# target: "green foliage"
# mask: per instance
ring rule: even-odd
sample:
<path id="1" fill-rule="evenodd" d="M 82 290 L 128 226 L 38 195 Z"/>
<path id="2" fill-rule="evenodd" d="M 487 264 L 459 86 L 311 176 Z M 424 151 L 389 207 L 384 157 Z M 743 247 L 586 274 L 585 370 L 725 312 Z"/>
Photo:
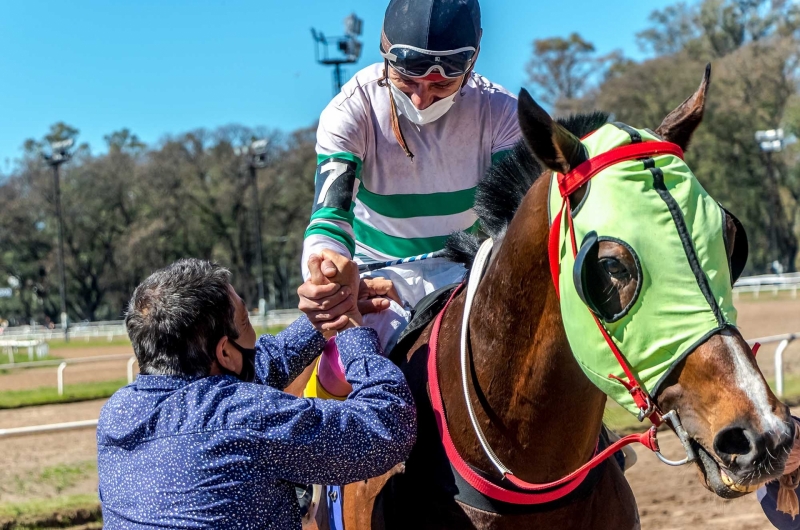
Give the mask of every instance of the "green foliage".
<path id="1" fill-rule="evenodd" d="M 557 96 L 556 110 L 582 111 L 595 108 L 611 112 L 615 119 L 639 127 L 657 128 L 664 117 L 697 89 L 706 63 L 712 60 L 712 79 L 703 123 L 695 135 L 686 159 L 705 188 L 743 222 L 747 230 L 751 250 L 747 274 L 770 272 L 771 263 L 778 261 L 786 271 L 796 270 L 800 225 L 800 145 L 788 146 L 782 153 L 768 154 L 761 151 L 754 137 L 755 131 L 781 127 L 796 133 L 800 128 L 800 97 L 797 92 L 800 74 L 800 5 L 794 2 L 769 2 L 765 0 L 704 0 L 696 4 L 677 3 L 651 14 L 652 27 L 638 34 L 640 45 L 655 56 L 639 63 L 619 58 L 603 66 L 603 73 L 594 75 L 595 83 L 581 85 L 582 95 L 577 103 L 573 95 L 553 82 L 531 77 L 541 90 Z M 588 64 L 597 60 L 591 44 L 581 40 L 581 60 Z M 563 46 L 558 64 L 571 59 Z M 534 62 L 547 59 L 534 51 Z"/>
<path id="2" fill-rule="evenodd" d="M 260 216 L 265 265 L 265 284 L 273 294 L 277 307 L 296 307 L 295 287 L 300 283 L 299 260 L 313 192 L 314 161 L 314 131 L 310 128 L 286 135 L 232 125 L 211 132 L 201 129 L 167 139 L 157 146 L 147 147 L 127 128 L 107 135 L 108 153 L 92 156 L 88 149 L 79 149 L 71 162 L 61 166 L 61 181 L 68 310 L 71 320 L 119 319 L 135 286 L 153 271 L 185 256 L 214 260 L 232 269 L 234 286 L 250 308 L 257 307 L 255 240 L 253 232 L 254 215 Z M 0 184 L 0 286 L 10 280 L 17 285 L 12 299 L 0 299 L 0 317 L 18 323 L 60 321 L 53 173 L 40 159 L 39 151 L 50 139 L 77 138 L 78 129 L 59 122 L 44 139 L 26 141 L 27 152 L 12 174 Z M 247 144 L 256 137 L 269 137 L 268 167 L 257 171 L 258 204 L 254 203 L 252 180 L 242 158 L 234 154 L 234 147 Z"/>

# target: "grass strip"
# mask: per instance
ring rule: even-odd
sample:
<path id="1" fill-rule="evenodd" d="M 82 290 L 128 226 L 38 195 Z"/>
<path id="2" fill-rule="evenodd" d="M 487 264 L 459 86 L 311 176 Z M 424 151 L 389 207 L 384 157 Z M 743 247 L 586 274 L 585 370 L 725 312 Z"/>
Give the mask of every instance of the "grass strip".
<path id="1" fill-rule="evenodd" d="M 127 384 L 127 378 L 110 381 L 65 385 L 63 395 L 59 396 L 55 387 L 41 387 L 33 389 L 8 391 L 0 392 L 0 409 L 10 409 L 47 404 L 66 403 L 108 398 L 117 390 Z"/>
<path id="2" fill-rule="evenodd" d="M 10 530 L 58 528 L 69 528 L 78 525 L 85 525 L 102 521 L 102 515 L 99 501 L 96 495 L 85 494 L 66 496 L 50 499 L 39 499 L 16 503 L 10 503 L 0 504 L 0 530 Z"/>

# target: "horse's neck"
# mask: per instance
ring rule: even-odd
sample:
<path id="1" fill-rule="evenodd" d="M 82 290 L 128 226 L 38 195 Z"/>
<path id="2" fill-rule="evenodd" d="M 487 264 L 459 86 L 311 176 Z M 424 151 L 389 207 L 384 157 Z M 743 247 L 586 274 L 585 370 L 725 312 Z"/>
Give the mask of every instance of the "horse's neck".
<path id="1" fill-rule="evenodd" d="M 605 397 L 582 373 L 570 350 L 561 319 L 558 299 L 551 281 L 548 256 L 547 178 L 542 178 L 534 184 L 521 205 L 490 265 L 478 291 L 470 318 L 473 382 L 477 377 L 478 389 L 471 385 L 472 400 L 488 440 L 502 462 L 524 481 L 545 482 L 560 478 L 586 462 L 593 452 L 601 423 Z M 488 473 L 493 469 L 480 447 L 470 425 L 458 376 L 442 382 L 450 427 L 457 447 L 467 461 Z M 442 373 L 458 374 L 458 340 L 452 340 L 442 360 Z M 463 301 L 459 300 L 453 313 L 462 314 Z"/>

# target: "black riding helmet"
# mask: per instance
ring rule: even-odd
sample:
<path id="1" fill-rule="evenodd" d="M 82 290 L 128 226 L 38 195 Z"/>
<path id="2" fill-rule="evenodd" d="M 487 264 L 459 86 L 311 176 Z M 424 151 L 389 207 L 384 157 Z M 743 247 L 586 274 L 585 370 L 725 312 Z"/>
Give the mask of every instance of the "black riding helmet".
<path id="1" fill-rule="evenodd" d="M 447 78 L 459 77 L 468 72 L 472 65 L 480 43 L 481 34 L 480 7 L 477 0 L 391 0 L 385 14 L 381 44 L 382 55 L 398 71 L 412 77 L 423 77 L 434 71 Z"/>

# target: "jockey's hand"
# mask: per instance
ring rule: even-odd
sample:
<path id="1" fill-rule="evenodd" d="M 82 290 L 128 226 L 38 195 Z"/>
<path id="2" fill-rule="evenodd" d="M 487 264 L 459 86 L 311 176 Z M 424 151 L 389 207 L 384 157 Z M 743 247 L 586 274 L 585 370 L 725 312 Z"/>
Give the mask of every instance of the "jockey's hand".
<path id="1" fill-rule="evenodd" d="M 358 309 L 361 314 L 374 313 L 383 311 L 389 308 L 391 299 L 402 306 L 402 303 L 392 281 L 384 278 L 377 277 L 375 278 L 364 278 L 360 281 L 358 300 Z"/>
<path id="2" fill-rule="evenodd" d="M 359 282 L 357 264 L 335 252 L 324 250 L 321 256 L 313 255 L 309 258 L 308 265 L 311 278 L 298 288 L 298 294 L 300 298 L 299 309 L 305 313 L 315 328 L 321 331 L 339 331 L 355 325 L 360 325 L 361 317 L 357 309 L 355 293 L 357 292 Z"/>

